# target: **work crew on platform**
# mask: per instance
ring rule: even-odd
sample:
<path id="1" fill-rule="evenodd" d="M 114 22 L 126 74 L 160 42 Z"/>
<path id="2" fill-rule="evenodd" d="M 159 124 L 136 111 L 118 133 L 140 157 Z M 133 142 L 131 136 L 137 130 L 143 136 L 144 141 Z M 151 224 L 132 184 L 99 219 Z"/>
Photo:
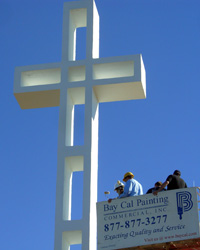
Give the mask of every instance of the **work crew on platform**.
<path id="1" fill-rule="evenodd" d="M 134 179 L 134 176 L 132 172 L 126 172 L 124 176 L 123 181 L 125 182 L 125 186 L 122 182 L 118 181 L 117 182 L 114 187 L 114 191 L 116 191 L 119 197 L 115 198 L 115 199 L 128 197 L 133 196 L 143 195 L 143 190 L 142 186 L 138 181 Z M 146 193 L 153 193 L 153 195 L 157 195 L 159 193 L 157 192 L 166 191 L 166 186 L 168 191 L 169 190 L 170 190 L 182 188 L 187 188 L 187 184 L 185 182 L 180 176 L 181 176 L 181 172 L 179 170 L 175 170 L 173 174 L 168 176 L 165 182 L 163 183 L 159 181 L 154 184 L 154 187 L 149 189 Z M 109 204 L 113 199 L 108 199 Z"/>

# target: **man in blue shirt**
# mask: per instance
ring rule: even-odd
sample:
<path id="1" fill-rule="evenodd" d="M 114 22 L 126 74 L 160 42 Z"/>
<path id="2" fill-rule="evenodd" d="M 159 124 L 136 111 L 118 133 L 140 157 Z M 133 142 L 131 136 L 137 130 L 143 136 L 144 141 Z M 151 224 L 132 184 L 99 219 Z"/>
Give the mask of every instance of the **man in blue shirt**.
<path id="1" fill-rule="evenodd" d="M 118 198 L 123 198 L 133 196 L 141 195 L 143 194 L 143 190 L 142 186 L 137 180 L 133 179 L 134 177 L 134 176 L 131 172 L 127 172 L 124 176 L 124 177 L 123 181 L 126 182 L 124 189 L 124 191 L 121 195 L 120 194 Z"/>

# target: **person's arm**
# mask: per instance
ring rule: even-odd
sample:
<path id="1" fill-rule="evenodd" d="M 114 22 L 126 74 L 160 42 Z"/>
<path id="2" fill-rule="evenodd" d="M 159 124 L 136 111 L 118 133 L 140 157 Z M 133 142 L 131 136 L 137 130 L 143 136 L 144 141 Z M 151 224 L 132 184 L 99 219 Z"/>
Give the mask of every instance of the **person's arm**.
<path id="1" fill-rule="evenodd" d="M 159 189 L 153 192 L 153 195 L 157 195 L 158 193 L 159 192 L 163 190 L 169 183 L 170 182 L 166 180 L 161 186 Z"/>
<path id="2" fill-rule="evenodd" d="M 131 193 L 132 189 L 132 184 L 130 180 L 129 179 L 126 183 L 125 187 L 124 188 L 124 192 L 117 198 L 122 198 L 126 197 Z"/>

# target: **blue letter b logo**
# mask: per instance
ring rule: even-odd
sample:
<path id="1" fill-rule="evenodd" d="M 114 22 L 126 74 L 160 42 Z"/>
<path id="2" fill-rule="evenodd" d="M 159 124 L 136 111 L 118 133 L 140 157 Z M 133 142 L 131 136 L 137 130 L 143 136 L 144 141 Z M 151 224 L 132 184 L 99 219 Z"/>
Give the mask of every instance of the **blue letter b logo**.
<path id="1" fill-rule="evenodd" d="M 178 192 L 176 193 L 177 203 L 177 209 L 180 219 L 182 219 L 182 216 L 183 212 L 189 211 L 193 206 L 193 203 L 191 199 L 192 197 L 191 193 L 187 192 L 189 191 L 184 191 L 182 192 Z"/>

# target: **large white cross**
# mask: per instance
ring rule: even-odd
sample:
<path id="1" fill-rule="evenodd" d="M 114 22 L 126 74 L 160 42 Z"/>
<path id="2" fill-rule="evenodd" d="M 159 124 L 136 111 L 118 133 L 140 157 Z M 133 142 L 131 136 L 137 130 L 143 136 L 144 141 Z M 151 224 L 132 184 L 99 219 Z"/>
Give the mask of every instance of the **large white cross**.
<path id="1" fill-rule="evenodd" d="M 62 61 L 58 63 L 52 63 L 21 67 L 17 67 L 15 71 L 14 88 L 14 94 L 21 108 L 26 109 L 48 107 L 60 106 L 59 115 L 58 152 L 56 199 L 55 240 L 55 250 L 69 250 L 71 244 L 82 244 L 82 250 L 92 250 L 96 249 L 96 213 L 97 191 L 98 153 L 98 104 L 101 102 L 109 102 L 136 99 L 143 99 L 146 95 L 146 83 L 145 70 L 141 55 L 136 55 L 105 58 L 99 58 L 99 16 L 94 0 L 83 0 L 64 3 L 63 28 L 62 53 Z M 76 171 L 84 171 L 83 180 L 83 204 L 82 219 L 78 220 L 71 220 L 72 174 Z M 84 146 L 73 146 L 74 106 L 78 104 L 85 104 L 84 137 Z M 86 27 L 86 60 L 76 60 L 76 29 L 80 27 Z"/>

